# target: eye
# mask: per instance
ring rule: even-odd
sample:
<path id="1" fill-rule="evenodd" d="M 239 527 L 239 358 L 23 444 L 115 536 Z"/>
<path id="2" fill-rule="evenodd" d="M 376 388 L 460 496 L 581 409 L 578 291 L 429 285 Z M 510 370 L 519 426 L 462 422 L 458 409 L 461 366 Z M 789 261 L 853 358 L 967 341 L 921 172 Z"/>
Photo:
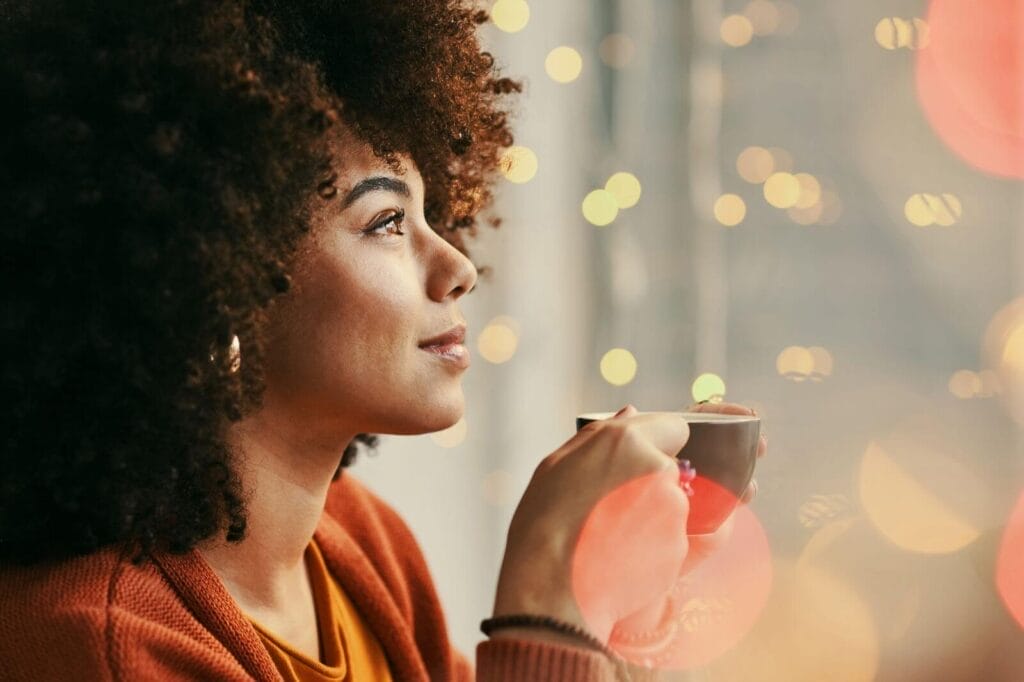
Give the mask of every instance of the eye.
<path id="1" fill-rule="evenodd" d="M 365 234 L 370 234 L 376 236 L 384 236 L 388 234 L 392 234 L 398 236 L 406 234 L 401 229 L 405 214 L 404 210 L 399 210 L 396 212 L 392 213 L 381 220 L 375 223 L 364 231 Z"/>

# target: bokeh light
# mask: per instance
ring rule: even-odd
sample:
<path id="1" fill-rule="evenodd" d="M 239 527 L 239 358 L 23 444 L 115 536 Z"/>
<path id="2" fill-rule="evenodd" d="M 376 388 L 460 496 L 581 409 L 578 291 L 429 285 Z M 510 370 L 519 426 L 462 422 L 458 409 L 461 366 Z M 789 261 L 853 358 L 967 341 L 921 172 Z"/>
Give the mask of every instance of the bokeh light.
<path id="1" fill-rule="evenodd" d="M 545 69 L 550 78 L 559 83 L 568 83 L 577 79 L 581 72 L 583 64 L 581 55 L 573 48 L 566 46 L 559 46 L 550 51 L 545 60 Z"/>
<path id="2" fill-rule="evenodd" d="M 746 205 L 742 198 L 735 194 L 724 194 L 716 200 L 714 207 L 714 214 L 716 219 L 720 224 L 731 227 L 739 224 L 744 220 L 746 213 Z"/>
<path id="3" fill-rule="evenodd" d="M 1024 629 L 1024 494 L 1021 494 L 1007 522 L 1002 538 L 997 560 L 995 580 L 999 594 L 1008 611 L 1020 626 Z"/>
<path id="4" fill-rule="evenodd" d="M 754 35 L 754 30 L 750 20 L 746 16 L 734 14 L 724 18 L 720 27 L 720 34 L 723 42 L 732 47 L 740 47 L 749 43 Z"/>
<path id="5" fill-rule="evenodd" d="M 794 207 L 801 209 L 808 209 L 818 204 L 821 198 L 821 186 L 817 178 L 808 173 L 798 173 L 794 175 L 798 182 L 800 187 L 800 194 Z"/>
<path id="6" fill-rule="evenodd" d="M 631 382 L 635 377 L 637 370 L 637 362 L 634 356 L 628 350 L 621 348 L 613 348 L 605 353 L 600 362 L 600 372 L 605 381 L 615 386 L 622 386 Z"/>
<path id="7" fill-rule="evenodd" d="M 726 385 L 723 379 L 715 373 L 704 373 L 697 377 L 693 383 L 691 389 L 692 396 L 696 402 L 706 401 L 719 402 L 723 400 L 726 394 Z"/>
<path id="8" fill-rule="evenodd" d="M 465 441 L 468 431 L 467 423 L 464 418 L 460 418 L 455 424 L 448 428 L 430 435 L 431 439 L 439 446 L 445 448 L 455 448 Z"/>
<path id="9" fill-rule="evenodd" d="M 906 19 L 895 17 L 885 17 L 876 24 L 874 34 L 876 43 L 885 49 L 892 50 L 903 48 L 915 50 L 925 48 L 928 43 L 928 24 L 920 18 Z"/>
<path id="10" fill-rule="evenodd" d="M 998 388 L 998 392 L 1007 411 L 1019 424 L 1024 424 L 1024 297 L 1016 299 L 1003 307 L 994 315 L 985 332 L 983 345 L 986 368 L 994 372 L 996 376 L 993 382 Z"/>
<path id="11" fill-rule="evenodd" d="M 711 679 L 765 682 L 874 682 L 880 665 L 881 634 L 867 603 L 850 585 L 831 571 L 807 561 L 797 562 L 777 558 L 774 564 L 774 582 L 772 594 L 760 619 L 751 632 L 721 664 L 713 668 Z"/>
<path id="12" fill-rule="evenodd" d="M 784 349 L 778 356 L 776 362 L 776 367 L 779 374 L 786 378 L 797 381 L 802 381 L 810 375 L 814 368 L 814 359 L 809 350 L 801 346 L 791 346 Z"/>
<path id="13" fill-rule="evenodd" d="M 777 208 L 789 208 L 795 206 L 800 196 L 801 187 L 799 182 L 795 176 L 787 172 L 775 172 L 767 179 L 763 187 L 764 196 L 768 203 Z"/>
<path id="14" fill-rule="evenodd" d="M 630 65 L 634 57 L 636 49 L 634 41 L 627 35 L 623 33 L 613 33 L 604 37 L 599 45 L 598 54 L 603 63 L 613 68 L 620 69 L 625 68 Z"/>
<path id="15" fill-rule="evenodd" d="M 500 165 L 501 170 L 506 179 L 514 183 L 520 184 L 528 182 L 535 176 L 538 169 L 538 158 L 531 148 L 523 146 L 510 146 L 503 154 Z"/>
<path id="16" fill-rule="evenodd" d="M 633 174 L 626 172 L 617 172 L 610 177 L 606 183 L 605 190 L 613 196 L 619 209 L 625 209 L 635 206 L 638 202 L 642 192 L 642 188 L 640 182 Z"/>
<path id="17" fill-rule="evenodd" d="M 951 394 L 960 399 L 972 399 L 982 391 L 982 382 L 980 376 L 975 372 L 968 370 L 957 370 L 950 378 L 948 384 L 948 388 Z"/>
<path id="18" fill-rule="evenodd" d="M 927 16 L 929 46 L 917 51 L 916 74 L 917 94 L 926 117 L 939 138 L 956 154 L 972 167 L 995 176 L 1024 179 L 1024 60 L 1020 60 L 1024 31 L 1024 13 L 1019 0 L 932 0 Z"/>
<path id="19" fill-rule="evenodd" d="M 761 36 L 769 35 L 773 33 L 779 28 L 780 18 L 780 13 L 778 8 L 774 3 L 769 0 L 753 0 L 747 4 L 742 14 L 750 21 L 754 35 Z"/>
<path id="20" fill-rule="evenodd" d="M 978 484 L 972 473 L 955 458 L 930 445 L 903 438 L 884 449 L 880 443 L 872 443 L 862 457 L 859 486 L 861 502 L 872 523 L 887 539 L 905 550 L 927 554 L 942 554 L 958 551 L 975 540 L 980 531 L 954 507 L 953 501 L 961 502 L 964 495 L 978 494 Z"/>
<path id="21" fill-rule="evenodd" d="M 496 364 L 504 363 L 511 359 L 517 350 L 518 342 L 518 335 L 514 326 L 508 322 L 507 318 L 501 317 L 495 319 L 488 323 L 478 336 L 477 347 L 480 354 L 487 361 Z"/>
<path id="22" fill-rule="evenodd" d="M 582 212 L 586 220 L 596 226 L 605 226 L 614 221 L 619 211 L 618 201 L 612 193 L 604 189 L 599 189 L 590 192 L 584 199 L 582 203 Z"/>
<path id="23" fill-rule="evenodd" d="M 834 360 L 831 352 L 824 348 L 819 346 L 808 347 L 808 351 L 812 357 L 813 363 L 812 378 L 819 378 L 828 377 L 832 375 L 834 367 Z"/>
<path id="24" fill-rule="evenodd" d="M 962 204 L 956 196 L 950 193 L 936 194 L 914 194 L 904 204 L 904 214 L 908 221 L 915 226 L 926 227 L 931 225 L 948 226 L 955 224 L 960 218 L 962 214 Z"/>
<path id="25" fill-rule="evenodd" d="M 817 222 L 822 225 L 833 225 L 838 221 L 842 214 L 842 203 L 838 195 L 834 192 L 826 189 L 822 194 L 821 202 L 822 210 L 821 214 Z"/>
<path id="26" fill-rule="evenodd" d="M 508 33 L 514 33 L 522 30 L 528 23 L 530 16 L 530 10 L 526 0 L 497 0 L 491 8 L 490 13 L 493 23 L 501 30 Z"/>
<path id="27" fill-rule="evenodd" d="M 775 170 L 774 159 L 771 153 L 767 149 L 757 146 L 751 146 L 743 150 L 738 157 L 736 165 L 739 175 L 746 181 L 753 184 L 763 184 Z"/>

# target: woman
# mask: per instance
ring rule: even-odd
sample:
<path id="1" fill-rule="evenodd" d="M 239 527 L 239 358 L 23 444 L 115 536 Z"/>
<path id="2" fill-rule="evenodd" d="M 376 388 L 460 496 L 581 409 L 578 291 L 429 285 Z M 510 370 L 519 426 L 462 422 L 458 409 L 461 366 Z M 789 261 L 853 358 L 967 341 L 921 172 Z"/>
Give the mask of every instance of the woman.
<path id="1" fill-rule="evenodd" d="M 372 433 L 413 434 L 442 430 L 459 419 L 465 405 L 459 380 L 468 365 L 459 299 L 476 285 L 477 270 L 466 256 L 465 237 L 474 233 L 503 149 L 511 144 L 504 99 L 520 85 L 498 75 L 474 33 L 487 16 L 460 0 L 381 3 L 374 0 L 102 2 L 41 0 L 3 8 L 2 129 L 5 391 L 16 403 L 3 415 L 4 465 L 0 478 L 0 659 L 5 679 L 401 680 L 474 678 L 474 667 L 449 644 L 438 599 L 416 541 L 394 511 L 343 471 Z M 544 616 L 540 627 L 505 618 L 476 652 L 477 679 L 609 679 L 624 669 L 605 645 L 617 623 L 650 621 L 684 563 L 687 501 L 673 457 L 688 436 L 685 421 L 624 410 L 611 421 L 586 429 L 542 461 L 513 518 L 492 616 Z M 653 482 L 644 502 L 670 520 L 652 563 L 621 580 L 645 585 L 628 593 L 611 588 L 584 606 L 574 594 L 571 576 L 575 537 L 588 515 L 609 492 L 644 475 Z M 628 549 L 632 528 L 616 520 L 607 537 Z"/>

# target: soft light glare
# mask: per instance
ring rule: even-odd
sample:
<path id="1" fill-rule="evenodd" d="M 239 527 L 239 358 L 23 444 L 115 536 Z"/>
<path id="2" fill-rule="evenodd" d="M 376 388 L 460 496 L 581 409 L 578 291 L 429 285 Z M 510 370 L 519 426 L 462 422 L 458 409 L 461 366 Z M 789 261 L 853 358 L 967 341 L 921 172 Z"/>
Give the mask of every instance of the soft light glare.
<path id="1" fill-rule="evenodd" d="M 860 470 L 860 497 L 864 508 L 875 527 L 889 540 L 901 548 L 918 553 L 943 554 L 958 551 L 975 540 L 980 532 L 959 514 L 943 499 L 923 485 L 878 444 L 871 443 L 863 457 Z M 904 443 L 903 460 L 917 465 L 917 471 L 941 473 L 946 479 L 957 479 L 962 486 L 971 480 L 970 472 L 953 459 L 933 450 L 929 451 L 920 446 Z"/>
<path id="2" fill-rule="evenodd" d="M 626 68 L 632 62 L 635 52 L 635 43 L 628 35 L 621 33 L 613 33 L 606 36 L 601 42 L 598 49 L 600 59 L 610 67 L 618 69 Z"/>
<path id="3" fill-rule="evenodd" d="M 927 23 L 918 17 L 908 20 L 896 17 L 887 17 L 879 21 L 875 28 L 874 34 L 877 45 L 892 51 L 899 48 L 905 48 L 914 50 L 921 49 L 927 46 L 929 41 L 929 31 Z"/>
<path id="4" fill-rule="evenodd" d="M 524 146 L 512 146 L 505 151 L 502 157 L 500 166 L 505 178 L 514 183 L 521 184 L 530 181 L 536 174 L 538 167 L 538 160 L 535 153 L 529 148 Z"/>
<path id="5" fill-rule="evenodd" d="M 581 55 L 575 49 L 565 46 L 559 46 L 550 51 L 545 61 L 545 70 L 552 79 L 560 83 L 568 83 L 577 79 L 581 72 L 583 64 Z"/>
<path id="6" fill-rule="evenodd" d="M 634 206 L 638 203 L 642 190 L 640 182 L 633 174 L 626 172 L 617 172 L 610 177 L 606 183 L 605 190 L 613 196 L 619 209 L 626 209 Z"/>
<path id="7" fill-rule="evenodd" d="M 600 362 L 600 371 L 603 378 L 609 383 L 615 386 L 622 386 L 628 384 L 634 379 L 637 369 L 637 363 L 634 357 L 628 350 L 621 348 L 613 348 L 604 354 Z"/>
<path id="8" fill-rule="evenodd" d="M 613 222 L 619 212 L 619 205 L 614 195 L 605 189 L 599 189 L 591 192 L 585 197 L 582 203 L 582 211 L 586 220 L 596 226 L 604 226 Z"/>
<path id="9" fill-rule="evenodd" d="M 795 206 L 800 196 L 801 187 L 799 182 L 795 176 L 787 172 L 778 172 L 772 174 L 766 181 L 763 188 L 764 195 L 769 204 L 777 208 L 789 208 Z"/>
<path id="10" fill-rule="evenodd" d="M 775 169 L 773 156 L 767 149 L 757 146 L 751 146 L 743 150 L 737 159 L 736 167 L 739 174 L 746 181 L 753 184 L 760 184 L 766 181 Z"/>
<path id="11" fill-rule="evenodd" d="M 701 374 L 693 383 L 691 389 L 693 397 L 696 402 L 707 400 L 714 402 L 720 402 L 724 397 L 726 393 L 726 386 L 722 378 L 715 374 L 711 373 Z"/>
<path id="12" fill-rule="evenodd" d="M 514 33 L 523 29 L 529 21 L 530 11 L 528 4 L 523 0 L 497 0 L 490 10 L 492 22 L 501 30 L 508 33 Z"/>
<path id="13" fill-rule="evenodd" d="M 734 47 L 740 47 L 749 43 L 753 36 L 754 31 L 751 22 L 746 16 L 734 14 L 728 16 L 723 19 L 720 29 L 720 34 L 723 41 L 728 45 Z"/>
<path id="14" fill-rule="evenodd" d="M 492 321 L 480 333 L 477 344 L 480 355 L 486 360 L 495 364 L 501 364 L 511 359 L 515 353 L 518 343 L 518 335 L 512 327 L 500 321 Z"/>
<path id="15" fill-rule="evenodd" d="M 448 428 L 438 432 L 431 434 L 431 438 L 438 446 L 446 448 L 453 448 L 463 443 L 467 435 L 467 425 L 464 418 L 460 418 L 455 424 Z"/>
<path id="16" fill-rule="evenodd" d="M 746 213 L 746 205 L 742 198 L 735 194 L 724 194 L 717 199 L 714 206 L 714 214 L 716 219 L 720 224 L 730 227 L 738 225 L 744 220 Z"/>

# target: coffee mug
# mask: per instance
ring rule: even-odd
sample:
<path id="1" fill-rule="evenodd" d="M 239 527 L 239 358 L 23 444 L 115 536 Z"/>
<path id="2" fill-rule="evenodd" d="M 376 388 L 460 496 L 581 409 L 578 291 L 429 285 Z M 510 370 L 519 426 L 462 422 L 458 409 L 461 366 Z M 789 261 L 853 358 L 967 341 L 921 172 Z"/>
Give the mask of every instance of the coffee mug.
<path id="1" fill-rule="evenodd" d="M 714 533 L 730 515 L 752 479 L 756 463 L 760 432 L 760 419 L 755 416 L 692 412 L 681 412 L 681 416 L 688 422 L 690 433 L 687 442 L 675 458 L 688 460 L 696 471 L 696 477 L 691 483 L 693 494 L 690 498 L 690 508 L 686 530 L 691 536 Z M 576 419 L 577 431 L 588 423 L 613 417 L 614 412 L 581 414 Z"/>

